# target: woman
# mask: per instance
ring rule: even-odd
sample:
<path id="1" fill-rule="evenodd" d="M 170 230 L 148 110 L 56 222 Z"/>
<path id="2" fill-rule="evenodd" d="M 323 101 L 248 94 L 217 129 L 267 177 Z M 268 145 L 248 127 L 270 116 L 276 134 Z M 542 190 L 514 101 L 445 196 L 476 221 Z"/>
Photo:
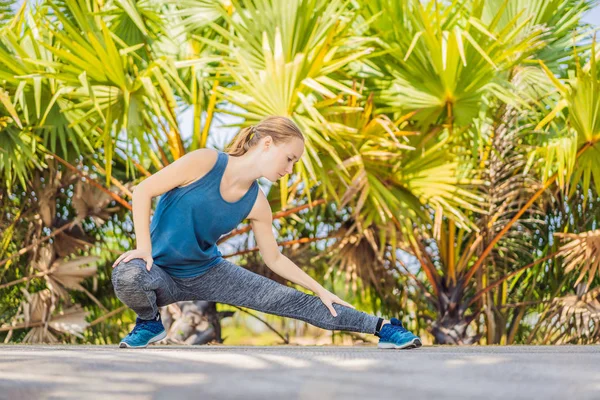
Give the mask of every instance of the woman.
<path id="1" fill-rule="evenodd" d="M 324 288 L 279 251 L 272 229 L 272 214 L 269 203 L 257 183 L 259 176 L 274 181 L 293 171 L 293 165 L 303 156 L 304 138 L 300 130 L 288 117 L 270 116 L 256 125 L 242 130 L 227 153 L 209 149 L 200 149 L 187 154 L 137 185 L 133 193 L 133 216 L 137 248 L 121 255 L 113 265 L 112 280 L 117 297 L 137 313 L 136 326 L 120 343 L 120 347 L 142 348 L 167 336 L 157 308 L 179 301 L 203 300 L 241 306 L 272 314 L 299 319 L 325 329 L 372 333 L 380 338 L 378 346 L 384 348 L 412 348 L 421 346 L 420 339 L 402 327 L 398 319 L 387 320 L 358 311 L 352 306 Z M 279 275 L 314 292 L 317 296 L 309 295 L 247 270 L 224 259 L 216 244 L 220 236 L 229 232 L 248 217 L 261 254 L 267 266 Z M 158 203 L 150 224 L 151 198 L 163 194 Z"/>

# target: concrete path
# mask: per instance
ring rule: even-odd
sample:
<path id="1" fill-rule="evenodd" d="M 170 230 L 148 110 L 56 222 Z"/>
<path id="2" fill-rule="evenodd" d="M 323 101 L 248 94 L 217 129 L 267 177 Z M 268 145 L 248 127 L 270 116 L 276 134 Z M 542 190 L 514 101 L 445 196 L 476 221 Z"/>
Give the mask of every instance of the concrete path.
<path id="1" fill-rule="evenodd" d="M 320 347 L 279 346 L 271 347 L 222 346 L 151 346 L 143 350 L 119 349 L 115 346 L 46 346 L 2 345 L 0 349 L 0 399 L 32 399 L 304 399 L 308 400 L 349 399 L 503 399 L 600 399 L 600 346 L 531 347 L 527 346 L 495 347 L 425 347 L 414 351 L 381 350 L 371 346 L 339 347 Z"/>

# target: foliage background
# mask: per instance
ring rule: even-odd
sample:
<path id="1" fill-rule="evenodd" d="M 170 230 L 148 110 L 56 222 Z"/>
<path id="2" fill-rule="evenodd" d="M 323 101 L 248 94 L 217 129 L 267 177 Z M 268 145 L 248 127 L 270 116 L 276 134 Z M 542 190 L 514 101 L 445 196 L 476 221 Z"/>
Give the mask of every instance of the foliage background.
<path id="1" fill-rule="evenodd" d="M 224 148 L 239 129 L 272 114 L 291 116 L 307 136 L 307 150 L 294 175 L 275 184 L 261 180 L 274 212 L 274 228 L 283 252 L 323 284 L 364 311 L 387 317 L 396 316 L 432 344 L 595 343 L 600 335 L 599 270 L 600 98 L 594 27 L 583 19 L 598 2 L 567 0 L 346 1 L 90 0 L 58 0 L 21 3 L 0 2 L 0 230 L 0 339 L 6 342 L 116 343 L 129 329 L 136 316 L 116 299 L 110 281 L 110 265 L 119 254 L 135 245 L 130 208 L 131 189 L 141 180 L 185 154 L 202 147 Z M 363 335 L 331 334 L 304 324 L 237 308 L 200 302 L 174 304 L 161 310 L 169 332 L 166 343 L 257 343 L 253 323 L 266 329 L 265 343 L 357 342 L 374 340 Z M 264 266 L 245 223 L 220 241 L 221 250 L 245 267 L 284 283 Z"/>

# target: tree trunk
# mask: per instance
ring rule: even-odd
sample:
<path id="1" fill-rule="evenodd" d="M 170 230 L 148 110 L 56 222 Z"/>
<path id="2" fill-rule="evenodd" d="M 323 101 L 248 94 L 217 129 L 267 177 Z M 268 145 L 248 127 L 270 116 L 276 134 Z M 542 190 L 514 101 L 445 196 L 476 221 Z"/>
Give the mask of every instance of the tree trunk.
<path id="1" fill-rule="evenodd" d="M 198 345 L 206 344 L 212 342 L 222 343 L 220 319 L 232 316 L 235 312 L 217 312 L 215 302 L 201 301 L 182 301 L 161 308 L 161 315 L 163 323 L 167 332 L 167 337 L 161 341 L 162 345 L 167 343 Z"/>

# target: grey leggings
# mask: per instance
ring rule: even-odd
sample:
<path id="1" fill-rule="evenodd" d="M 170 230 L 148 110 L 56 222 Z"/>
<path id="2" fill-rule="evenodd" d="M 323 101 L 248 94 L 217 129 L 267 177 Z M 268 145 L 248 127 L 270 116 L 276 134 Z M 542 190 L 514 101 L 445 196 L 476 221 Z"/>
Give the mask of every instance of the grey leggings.
<path id="1" fill-rule="evenodd" d="M 112 281 L 117 297 L 126 305 L 138 314 L 141 319 L 152 319 L 158 313 L 158 308 L 179 301 L 202 300 L 240 306 L 276 315 L 298 319 L 328 330 L 342 330 L 375 334 L 378 317 L 336 303 L 332 304 L 338 314 L 335 318 L 318 296 L 306 294 L 295 289 L 278 283 L 261 275 L 257 274 L 226 260 L 219 262 L 202 275 L 190 278 L 180 278 L 172 277 L 155 264 L 147 271 L 143 259 L 133 259 L 126 262 L 121 262 L 112 270 Z"/>

